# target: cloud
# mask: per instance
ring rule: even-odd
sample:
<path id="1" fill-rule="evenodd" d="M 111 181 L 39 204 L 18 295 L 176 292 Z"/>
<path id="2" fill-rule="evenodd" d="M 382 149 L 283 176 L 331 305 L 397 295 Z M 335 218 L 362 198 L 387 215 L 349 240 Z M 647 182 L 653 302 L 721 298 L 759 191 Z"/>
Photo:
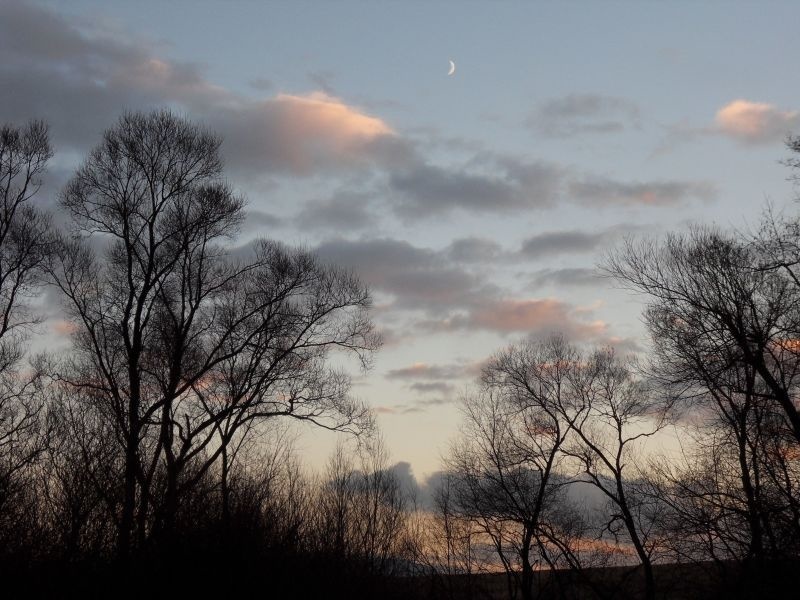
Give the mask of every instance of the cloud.
<path id="1" fill-rule="evenodd" d="M 536 272 L 533 277 L 529 288 L 534 289 L 544 286 L 570 287 L 589 286 L 594 286 L 598 284 L 599 278 L 598 272 L 594 269 L 586 268 L 564 268 L 560 269 L 544 269 Z"/>
<path id="2" fill-rule="evenodd" d="M 606 232 L 589 232 L 573 230 L 559 231 L 547 232 L 530 237 L 523 242 L 519 252 L 523 257 L 534 258 L 558 254 L 588 252 L 595 250 L 608 236 Z"/>
<path id="3" fill-rule="evenodd" d="M 307 175 L 323 169 L 346 169 L 405 160 L 413 152 L 386 122 L 322 91 L 305 94 L 280 93 L 272 97 L 255 101 L 208 82 L 197 64 L 167 60 L 154 54 L 147 40 L 132 41 L 107 33 L 96 24 L 77 23 L 40 6 L 11 2 L 0 3 L 0 120 L 21 121 L 34 117 L 50 120 L 56 145 L 83 152 L 98 141 L 103 130 L 113 124 L 124 107 L 138 111 L 167 106 L 184 111 L 224 137 L 223 152 L 232 171 L 257 177 L 266 172 L 289 172 L 295 175 Z M 264 89 L 268 82 L 258 80 L 255 86 Z"/>
<path id="4" fill-rule="evenodd" d="M 444 380 L 457 379 L 463 377 L 467 373 L 466 366 L 456 364 L 442 365 L 432 365 L 419 362 L 411 365 L 407 367 L 391 370 L 386 374 L 386 379 L 403 380 Z"/>
<path id="5" fill-rule="evenodd" d="M 58 336 L 70 336 L 77 332 L 79 329 L 77 324 L 71 321 L 63 319 L 56 319 L 50 323 L 50 328 L 52 332 Z"/>
<path id="6" fill-rule="evenodd" d="M 754 102 L 739 99 L 731 102 L 719 109 L 716 114 L 715 121 L 716 131 L 747 144 L 767 143 L 784 139 L 789 133 L 800 128 L 800 111 L 782 110 L 771 104 Z"/>
<path id="7" fill-rule="evenodd" d="M 496 289 L 479 278 L 449 263 L 438 253 L 432 250 L 416 247 L 407 242 L 388 238 L 354 240 L 332 239 L 319 245 L 316 251 L 324 260 L 353 269 L 368 284 L 375 289 L 393 295 L 396 307 L 410 309 L 421 309 L 434 314 L 450 310 L 454 307 L 466 306 L 496 293 Z"/>
<path id="8" fill-rule="evenodd" d="M 608 326 L 600 320 L 589 323 L 579 322 L 571 306 L 556 299 L 548 298 L 544 299 L 520 300 L 515 299 L 503 300 L 472 313 L 470 320 L 475 326 L 506 333 L 525 331 L 526 332 L 548 332 L 556 329 L 571 337 L 594 337 L 605 332 Z"/>
<path id="9" fill-rule="evenodd" d="M 421 412 L 432 406 L 439 406 L 452 403 L 455 398 L 454 392 L 458 389 L 454 382 L 476 378 L 475 363 L 434 365 L 419 362 L 406 367 L 390 370 L 384 377 L 389 380 L 406 382 L 405 388 L 422 397 L 397 407 L 401 414 Z"/>
<path id="10" fill-rule="evenodd" d="M 451 242 L 444 252 L 449 259 L 455 262 L 462 263 L 474 263 L 493 262 L 504 255 L 502 247 L 498 244 L 490 239 L 474 237 L 469 237 L 465 238 L 459 238 Z"/>
<path id="11" fill-rule="evenodd" d="M 646 225 L 635 225 L 622 223 L 599 231 L 564 230 L 544 232 L 525 239 L 516 255 L 517 258 L 530 259 L 535 259 L 557 255 L 595 252 L 599 248 L 612 244 L 624 237 L 632 234 L 652 231 L 654 227 Z"/>
<path id="12" fill-rule="evenodd" d="M 472 158 L 471 164 L 456 168 L 448 168 L 421 162 L 412 162 L 408 167 L 395 169 L 389 176 L 389 187 L 393 194 L 395 211 L 402 217 L 410 219 L 430 218 L 453 210 L 502 213 L 520 209 L 537 209 L 553 205 L 558 195 L 562 177 L 562 169 L 554 165 L 540 162 L 524 163 L 505 157 L 501 157 L 486 153 L 481 153 Z M 481 163 L 481 168 L 473 166 Z"/>
<path id="13" fill-rule="evenodd" d="M 593 318 L 593 309 L 580 308 L 554 298 L 519 298 L 511 296 L 499 286 L 488 283 L 485 274 L 471 274 L 450 261 L 450 247 L 439 251 L 416 247 L 404 241 L 384 238 L 380 239 L 353 240 L 335 239 L 319 245 L 317 251 L 324 260 L 353 269 L 374 291 L 389 294 L 392 302 L 384 308 L 411 311 L 412 325 L 404 324 L 404 330 L 416 336 L 446 332 L 483 330 L 505 335 L 516 333 L 540 335 L 561 332 L 573 339 L 603 342 L 608 341 L 609 329 L 606 323 Z M 469 378 L 475 374 L 462 365 L 434 365 L 417 363 L 393 370 L 386 374 L 388 379 L 411 382 L 424 381 L 451 381 L 458 378 Z M 612 236 L 635 230 L 636 226 L 619 226 L 600 233 L 600 240 L 611 240 Z M 523 259 L 522 251 L 512 255 Z M 570 273 L 574 279 L 584 273 Z"/>
<path id="14" fill-rule="evenodd" d="M 613 133 L 640 127 L 640 110 L 636 104 L 626 99 L 593 94 L 571 94 L 563 97 L 552 99 L 544 103 L 526 122 L 528 126 L 549 137 L 565 138 L 583 134 L 594 134 Z"/>
<path id="15" fill-rule="evenodd" d="M 661 207 L 681 205 L 693 202 L 708 202 L 716 197 L 716 188 L 708 182 L 683 181 L 622 182 L 603 177 L 587 176 L 582 179 L 573 181 L 569 185 L 569 193 L 572 198 L 580 202 L 594 206 L 611 206 L 615 205 Z"/>
<path id="16" fill-rule="evenodd" d="M 474 309 L 428 325 L 445 331 L 482 329 L 502 334 L 521 333 L 536 335 L 546 335 L 559 332 L 571 339 L 580 340 L 597 340 L 607 335 L 608 325 L 601 320 L 586 321 L 587 312 L 554 298 L 528 299 L 504 298 L 485 303 Z"/>
<path id="17" fill-rule="evenodd" d="M 235 167 L 255 171 L 262 169 L 283 171 L 298 175 L 306 175 L 328 169 L 359 167 L 399 159 L 409 151 L 403 142 L 385 122 L 322 92 L 313 92 L 307 95 L 279 94 L 272 98 L 256 102 L 239 101 L 230 107 L 220 107 L 216 114 L 208 114 L 212 127 L 221 133 L 229 143 L 225 145 L 225 154 L 232 160 Z"/>
<path id="18" fill-rule="evenodd" d="M 656 154 L 672 151 L 679 145 L 702 137 L 715 136 L 724 136 L 747 145 L 754 145 L 781 142 L 789 135 L 800 130 L 800 111 L 779 108 L 771 104 L 738 99 L 726 104 L 717 110 L 713 123 L 700 127 L 695 126 L 685 121 L 668 128 L 668 135 L 656 150 Z"/>
<path id="19" fill-rule="evenodd" d="M 355 231 L 375 227 L 377 220 L 377 216 L 370 208 L 371 195 L 362 193 L 342 191 L 325 200 L 308 203 L 295 217 L 296 224 L 302 229 L 330 230 L 339 231 Z"/>
<path id="20" fill-rule="evenodd" d="M 123 107 L 144 108 L 167 105 L 218 106 L 231 96 L 202 78 L 198 66 L 189 62 L 172 63 L 161 60 L 148 50 L 146 40 L 136 44 L 120 36 L 114 36 L 96 26 L 79 27 L 72 21 L 40 6 L 13 2 L 0 3 L 0 89 L 0 120 L 21 121 L 32 117 L 45 118 L 51 123 L 53 136 L 58 146 L 85 151 L 116 118 Z"/>
<path id="21" fill-rule="evenodd" d="M 281 93 L 255 100 L 209 82 L 200 65 L 157 56 L 152 41 L 109 32 L 93 21 L 73 21 L 41 6 L 7 2 L 0 5 L 0 120 L 20 122 L 35 116 L 49 119 L 56 147 L 84 153 L 116 119 L 124 106 L 138 111 L 167 106 L 185 113 L 224 137 L 222 149 L 230 174 L 245 181 L 283 174 L 307 178 L 321 173 L 373 178 L 373 187 L 367 191 L 374 197 L 386 198 L 395 214 L 407 220 L 435 218 L 454 211 L 507 214 L 553 207 L 560 201 L 575 199 L 600 204 L 667 204 L 711 193 L 700 184 L 669 182 L 627 184 L 589 177 L 577 180 L 563 167 L 541 161 L 524 161 L 486 151 L 459 141 L 459 152 L 472 153 L 463 164 L 440 165 L 431 159 L 433 149 L 455 141 L 437 136 L 421 141 L 395 131 L 387 121 L 327 92 Z M 560 120 L 595 116 L 610 113 L 632 116 L 635 109 L 619 99 L 587 95 L 574 95 L 543 106 L 544 113 Z M 361 200 L 344 201 L 341 193 L 329 201 L 307 206 L 297 217 L 299 226 L 320 229 L 339 206 L 352 218 L 338 221 L 352 230 L 371 226 L 371 217 Z M 258 90 L 272 90 L 271 82 L 261 79 L 251 82 Z M 317 74 L 316 82 L 326 88 L 326 74 Z M 464 251 L 458 260 L 469 261 Z M 467 249 L 453 247 L 454 254 Z"/>
<path id="22" fill-rule="evenodd" d="M 408 388 L 413 391 L 423 394 L 437 393 L 440 394 L 449 394 L 454 390 L 454 385 L 443 382 L 416 382 L 409 385 Z"/>
<path id="23" fill-rule="evenodd" d="M 243 232 L 256 232 L 269 237 L 270 231 L 282 225 L 283 221 L 281 218 L 266 212 L 254 209 L 248 209 L 242 228 Z"/>

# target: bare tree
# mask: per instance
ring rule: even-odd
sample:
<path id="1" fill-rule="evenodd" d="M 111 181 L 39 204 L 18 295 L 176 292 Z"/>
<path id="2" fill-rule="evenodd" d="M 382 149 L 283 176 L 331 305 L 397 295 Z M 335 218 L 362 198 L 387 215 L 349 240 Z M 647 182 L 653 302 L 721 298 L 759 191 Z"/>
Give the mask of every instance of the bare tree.
<path id="1" fill-rule="evenodd" d="M 636 482 L 638 475 L 635 465 L 641 442 L 653 436 L 665 426 L 668 406 L 656 395 L 646 381 L 636 377 L 631 364 L 617 357 L 611 349 L 594 351 L 591 355 L 577 357 L 580 365 L 570 373 L 573 394 L 558 407 L 574 433 L 571 443 L 563 448 L 579 465 L 578 477 L 596 487 L 606 498 L 612 510 L 603 528 L 617 540 L 621 533 L 631 545 L 644 571 L 645 583 L 645 596 L 650 599 L 655 598 L 655 582 L 652 565 L 654 552 L 658 549 L 656 506 L 637 490 Z"/>
<path id="2" fill-rule="evenodd" d="M 577 354 L 560 338 L 555 337 L 539 342 L 531 342 L 511 347 L 495 356 L 483 371 L 481 391 L 465 398 L 463 406 L 465 423 L 463 435 L 446 460 L 447 469 L 453 473 L 456 505 L 461 516 L 475 523 L 492 542 L 497 556 L 509 575 L 509 594 L 513 596 L 516 586 L 526 600 L 534 597 L 534 579 L 536 563 L 552 564 L 546 545 L 541 543 L 542 527 L 557 503 L 564 502 L 563 481 L 557 477 L 563 456 L 561 450 L 571 426 L 559 408 L 566 400 L 563 395 L 568 394 L 569 374 L 574 367 Z"/>
<path id="3" fill-rule="evenodd" d="M 475 597 L 477 593 L 477 580 L 475 575 L 485 569 L 484 558 L 477 546 L 482 534 L 472 521 L 462 516 L 456 503 L 454 475 L 450 473 L 443 473 L 433 492 L 433 506 L 415 506 L 408 520 L 409 533 L 407 544 L 410 559 L 418 566 L 418 575 L 429 579 L 431 584 L 430 597 L 445 597 L 450 599 Z"/>
<path id="4" fill-rule="evenodd" d="M 727 360 L 749 365 L 762 381 L 772 401 L 780 408 L 795 438 L 800 442 L 800 414 L 796 402 L 800 363 L 796 341 L 800 336 L 800 288 L 778 268 L 764 268 L 763 255 L 754 245 L 712 229 L 695 227 L 684 235 L 670 234 L 662 244 L 654 241 L 628 242 L 607 259 L 605 269 L 624 286 L 648 296 L 645 319 L 657 348 L 663 343 L 680 351 L 690 345 L 695 354 L 712 359 L 714 368 L 724 368 Z M 743 387 L 739 392 L 748 393 Z"/>
<path id="5" fill-rule="evenodd" d="M 407 515 L 407 492 L 402 489 L 395 475 L 388 467 L 388 455 L 379 437 L 362 442 L 355 456 L 349 454 L 343 444 L 339 444 L 329 461 L 327 470 L 321 482 L 317 503 L 317 525 L 318 547 L 337 561 L 359 569 L 352 575 L 360 577 L 387 576 L 397 572 L 397 560 L 402 552 L 402 536 Z"/>
<path id="6" fill-rule="evenodd" d="M 121 489 L 116 475 L 121 472 L 119 464 L 123 457 L 114 438 L 115 433 L 107 420 L 100 417 L 90 402 L 78 392 L 53 385 L 48 398 L 48 416 L 52 428 L 52 432 L 39 477 L 39 500 L 43 519 L 47 525 L 53 555 L 57 558 L 74 563 L 88 556 L 104 558 L 113 547 L 116 513 Z"/>
<path id="7" fill-rule="evenodd" d="M 52 248 L 48 217 L 32 203 L 40 188 L 47 164 L 52 155 L 46 124 L 34 120 L 22 127 L 0 125 L 0 546 L 11 544 L 5 535 L 14 522 L 22 522 L 18 515 L 11 514 L 16 502 L 20 507 L 23 492 L 29 485 L 25 471 L 46 447 L 45 411 L 41 395 L 42 373 L 39 364 L 23 365 L 31 327 L 41 320 L 28 302 L 39 293 L 43 277 L 43 266 Z"/>
<path id="8" fill-rule="evenodd" d="M 800 437 L 798 428 L 797 389 L 800 364 L 797 346 L 800 302 L 792 258 L 795 246 L 792 222 L 780 223 L 768 215 L 758 239 L 750 240 L 706 228 L 693 228 L 686 234 L 668 236 L 664 242 L 630 242 L 607 261 L 607 269 L 625 285 L 648 295 L 645 319 L 653 341 L 651 372 L 680 404 L 683 419 L 702 424 L 693 449 L 688 450 L 683 468 L 663 462 L 657 467 L 657 478 L 664 481 L 662 500 L 672 504 L 677 516 L 674 523 L 686 533 L 683 552 L 693 547 L 710 557 L 760 563 L 765 557 L 788 551 L 797 530 L 797 475 L 793 460 Z"/>
<path id="9" fill-rule="evenodd" d="M 127 113 L 107 132 L 62 193 L 61 206 L 73 219 L 72 237 L 64 237 L 49 273 L 62 292 L 71 318 L 77 325 L 74 358 L 60 376 L 88 396 L 111 418 L 124 455 L 123 490 L 118 527 L 118 556 L 125 560 L 135 544 L 142 545 L 154 517 L 154 533 L 171 538 L 182 492 L 201 480 L 239 426 L 261 416 L 302 413 L 310 420 L 345 406 L 346 379 L 333 386 L 323 377 L 327 348 L 341 347 L 366 359 L 379 343 L 368 316 L 369 292 L 351 276 L 321 266 L 307 253 L 286 251 L 270 243 L 258 244 L 254 259 L 240 264 L 228 259 L 224 244 L 236 234 L 243 215 L 243 203 L 223 181 L 219 138 L 166 111 L 147 114 Z M 218 382 L 228 375 L 226 395 L 221 402 Z M 220 426 L 238 410 L 233 429 Z"/>

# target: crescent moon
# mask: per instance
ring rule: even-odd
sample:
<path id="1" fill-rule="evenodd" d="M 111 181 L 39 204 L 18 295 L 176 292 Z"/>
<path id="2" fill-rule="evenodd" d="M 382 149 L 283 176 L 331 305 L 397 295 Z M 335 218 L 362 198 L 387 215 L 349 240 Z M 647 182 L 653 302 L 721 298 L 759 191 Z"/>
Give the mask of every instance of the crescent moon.
<path id="1" fill-rule="evenodd" d="M 453 75 L 455 72 L 455 67 L 456 69 L 455 63 L 451 60 L 448 62 L 450 63 L 450 67 L 448 73 L 449 76 Z"/>

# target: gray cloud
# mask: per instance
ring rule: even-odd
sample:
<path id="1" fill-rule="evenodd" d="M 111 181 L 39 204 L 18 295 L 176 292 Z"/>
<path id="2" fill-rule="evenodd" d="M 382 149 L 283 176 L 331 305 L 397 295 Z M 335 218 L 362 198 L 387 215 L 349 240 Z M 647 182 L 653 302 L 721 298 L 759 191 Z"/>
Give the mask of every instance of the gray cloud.
<path id="1" fill-rule="evenodd" d="M 466 306 L 496 294 L 497 290 L 476 276 L 468 273 L 447 262 L 439 253 L 428 249 L 418 248 L 404 241 L 383 238 L 355 241 L 340 239 L 328 241 L 318 246 L 317 251 L 325 260 L 351 268 L 367 283 L 377 290 L 392 294 L 399 308 L 422 309 L 430 313 L 440 313 L 459 306 Z"/>
<path id="2" fill-rule="evenodd" d="M 421 412 L 432 406 L 437 406 L 452 403 L 455 397 L 454 393 L 456 389 L 455 382 L 475 378 L 475 364 L 454 364 L 434 365 L 423 363 L 416 363 L 407 367 L 391 370 L 385 375 L 386 379 L 407 382 L 405 388 L 422 397 L 397 407 L 399 414 L 407 414 L 413 412 Z"/>
<path id="3" fill-rule="evenodd" d="M 146 108 L 173 103 L 190 103 L 198 108 L 218 103 L 228 96 L 221 89 L 208 83 L 201 77 L 198 67 L 191 63 L 165 63 L 144 49 L 124 39 L 114 38 L 100 29 L 78 28 L 73 22 L 42 7 L 16 2 L 0 3 L 0 53 L 4 57 L 0 64 L 0 119 L 18 121 L 34 117 L 45 118 L 50 122 L 57 145 L 85 150 L 88 145 L 98 140 L 102 131 L 113 122 L 123 107 Z"/>
<path id="4" fill-rule="evenodd" d="M 468 372 L 467 366 L 458 364 L 438 365 L 432 365 L 424 363 L 416 363 L 410 366 L 397 369 L 391 370 L 386 374 L 386 379 L 405 380 L 448 380 L 463 378 Z"/>
<path id="5" fill-rule="evenodd" d="M 123 108 L 142 109 L 170 106 L 202 122 L 224 137 L 223 152 L 233 176 L 260 180 L 275 173 L 303 176 L 350 173 L 378 175 L 379 185 L 370 191 L 388 199 L 396 215 L 409 220 L 437 217 L 452 211 L 497 213 L 553 207 L 561 199 L 575 199 L 596 205 L 635 204 L 664 205 L 714 195 L 708 184 L 685 182 L 625 183 L 588 176 L 579 180 L 557 165 L 497 155 L 458 140 L 460 151 L 474 154 L 462 167 L 436 165 L 428 155 L 433 147 L 456 142 L 438 135 L 420 142 L 394 131 L 385 121 L 324 92 L 301 95 L 280 94 L 255 101 L 207 81 L 201 67 L 195 63 L 170 60 L 157 56 L 150 41 L 112 34 L 87 20 L 79 24 L 46 8 L 11 1 L 0 4 L 0 119 L 20 122 L 36 116 L 49 119 L 56 148 L 84 153 L 115 120 Z M 542 108 L 547 114 L 562 119 L 601 114 L 605 111 L 632 112 L 622 101 L 602 97 L 578 96 Z M 369 218 L 355 200 L 344 206 L 353 223 L 367 227 Z M 321 222 L 312 208 L 298 216 L 300 224 L 318 228 Z M 251 82 L 256 88 L 269 89 L 270 81 L 258 79 Z M 330 215 L 333 207 L 321 203 L 315 212 Z M 313 76 L 324 88 L 329 74 L 321 73 Z"/>
<path id="6" fill-rule="evenodd" d="M 483 163 L 485 171 L 469 168 L 451 169 L 424 163 L 413 163 L 408 167 L 395 170 L 389 175 L 389 188 L 396 195 L 395 211 L 403 217 L 413 219 L 430 217 L 454 210 L 482 212 L 506 212 L 517 209 L 532 209 L 548 207 L 554 204 L 558 195 L 563 173 L 560 167 L 544 163 L 525 163 L 487 153 L 481 153 L 473 158 L 472 163 Z"/>
<path id="7" fill-rule="evenodd" d="M 549 137 L 570 137 L 582 134 L 592 134 L 613 133 L 640 127 L 640 110 L 636 104 L 626 99 L 594 94 L 571 94 L 563 97 L 552 99 L 543 104 L 526 122 L 528 126 Z"/>
<path id="8" fill-rule="evenodd" d="M 419 312 L 423 314 L 408 331 L 413 331 L 415 335 L 455 331 L 490 331 L 504 335 L 519 333 L 539 335 L 560 332 L 575 340 L 599 342 L 609 340 L 609 329 L 606 323 L 593 318 L 591 312 L 554 298 L 507 296 L 501 288 L 486 283 L 485 277 L 469 273 L 450 262 L 449 248 L 439 252 L 414 246 L 406 242 L 390 239 L 375 239 L 355 241 L 339 239 L 321 244 L 316 250 L 324 259 L 352 269 L 377 292 L 389 293 L 393 299 L 392 307 Z M 431 365 L 420 363 L 388 372 L 386 378 L 411 382 L 424 381 L 451 381 L 458 378 L 471 376 L 464 365 Z M 632 226 L 619 226 L 600 233 L 598 239 L 605 241 L 636 228 Z M 554 274 L 550 280 L 572 278 L 573 282 L 586 274 L 577 271 Z M 562 252 L 571 249 L 564 243 L 557 249 Z M 578 244 L 586 246 L 582 236 L 577 236 Z M 550 250 L 552 245 L 548 243 L 541 252 Z M 521 251 L 512 256 L 526 258 Z"/>
<path id="9" fill-rule="evenodd" d="M 457 400 L 452 396 L 446 396 L 431 398 L 420 398 L 407 403 L 397 405 L 393 407 L 382 407 L 384 412 L 402 415 L 414 414 L 426 412 L 430 407 L 443 406 L 452 404 Z"/>
<path id="10" fill-rule="evenodd" d="M 547 232 L 530 237 L 524 241 L 519 252 L 522 256 L 530 258 L 539 258 L 545 256 L 568 253 L 590 252 L 594 250 L 604 242 L 609 235 L 605 232 L 589 232 L 573 230 L 559 231 Z"/>
<path id="11" fill-rule="evenodd" d="M 416 162 L 410 149 L 403 167 L 401 161 L 395 161 L 388 178 L 389 194 L 396 213 L 403 218 L 412 220 L 431 218 L 454 211 L 505 213 L 524 210 L 539 210 L 553 207 L 560 201 L 577 202 L 598 207 L 628 206 L 659 207 L 710 201 L 716 197 L 716 189 L 712 184 L 702 181 L 673 181 L 629 182 L 587 174 L 577 174 L 559 166 L 542 162 L 527 163 L 508 157 L 485 152 L 476 153 L 467 164 L 457 169 Z"/>
<path id="12" fill-rule="evenodd" d="M 633 205 L 659 207 L 686 204 L 693 201 L 708 202 L 716 197 L 716 189 L 708 182 L 663 181 L 649 182 L 623 182 L 601 177 L 586 176 L 582 179 L 571 182 L 568 188 L 569 195 L 578 201 L 594 206 Z"/>
<path id="13" fill-rule="evenodd" d="M 453 385 L 443 382 L 416 382 L 409 385 L 408 388 L 413 391 L 423 394 L 437 393 L 440 394 L 449 394 L 453 391 L 454 387 Z"/>
<path id="14" fill-rule="evenodd" d="M 254 209 L 248 209 L 242 228 L 243 232 L 257 232 L 262 235 L 270 237 L 271 230 L 276 228 L 282 225 L 283 220 L 275 215 Z"/>
<path id="15" fill-rule="evenodd" d="M 490 239 L 474 237 L 458 238 L 451 242 L 444 252 L 449 259 L 455 262 L 462 263 L 478 263 L 491 262 L 496 260 L 504 255 L 502 247 L 498 244 Z"/>
<path id="16" fill-rule="evenodd" d="M 302 229 L 330 230 L 339 231 L 353 231 L 367 229 L 375 226 L 377 222 L 377 216 L 370 208 L 371 195 L 357 192 L 338 192 L 328 199 L 309 203 L 295 216 L 295 223 Z"/>
<path id="17" fill-rule="evenodd" d="M 516 255 L 520 258 L 529 259 L 536 259 L 548 256 L 566 254 L 589 253 L 614 243 L 626 236 L 633 234 L 652 231 L 653 226 L 627 224 L 623 223 L 600 231 L 565 230 L 544 232 L 525 239 Z"/>
<path id="18" fill-rule="evenodd" d="M 57 146 L 83 151 L 98 140 L 103 130 L 112 124 L 123 108 L 144 110 L 167 105 L 187 112 L 224 136 L 223 152 L 232 171 L 257 178 L 266 172 L 289 172 L 300 176 L 327 169 L 357 168 L 405 162 L 415 153 L 407 141 L 397 136 L 385 122 L 322 92 L 303 96 L 282 94 L 255 102 L 207 81 L 197 64 L 166 60 L 152 53 L 152 44 L 140 39 L 137 43 L 111 36 L 92 23 L 78 24 L 45 8 L 17 2 L 3 2 L 0 7 L 0 120 L 21 121 L 33 117 L 45 118 L 52 123 L 52 133 Z"/>
<path id="19" fill-rule="evenodd" d="M 562 287 L 597 286 L 600 281 L 598 273 L 595 269 L 585 268 L 563 268 L 561 269 L 544 269 L 536 272 L 533 277 L 530 287 L 532 289 L 548 285 Z"/>

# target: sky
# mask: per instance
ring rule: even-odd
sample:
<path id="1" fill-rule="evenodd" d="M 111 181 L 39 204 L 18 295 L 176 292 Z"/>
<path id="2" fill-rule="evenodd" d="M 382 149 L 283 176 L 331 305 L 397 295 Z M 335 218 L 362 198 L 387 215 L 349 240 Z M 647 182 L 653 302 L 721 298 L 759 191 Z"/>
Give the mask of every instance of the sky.
<path id="1" fill-rule="evenodd" d="M 353 269 L 373 289 L 374 317 L 386 340 L 369 373 L 355 373 L 354 393 L 373 406 L 393 460 L 407 463 L 419 479 L 436 471 L 459 425 L 458 398 L 472 385 L 482 363 L 497 350 L 526 337 L 561 332 L 578 344 L 613 345 L 623 352 L 640 352 L 648 345 L 640 318 L 642 300 L 616 288 L 595 269 L 604 254 L 627 237 L 655 237 L 697 222 L 744 230 L 754 226 L 768 201 L 792 213 L 795 194 L 785 165 L 787 133 L 800 133 L 800 84 L 790 59 L 800 54 L 796 30 L 800 9 L 794 2 L 449 2 L 41 1 L 0 0 L 0 122 L 49 121 L 56 153 L 41 200 L 53 207 L 59 187 L 123 110 L 168 107 L 222 135 L 228 181 L 248 202 L 248 216 L 238 244 L 264 236 L 316 250 L 324 260 Z M 311 466 L 322 466 L 335 438 L 305 429 L 299 445 Z M 64 329 L 52 318 L 43 338 L 58 341 Z"/>

